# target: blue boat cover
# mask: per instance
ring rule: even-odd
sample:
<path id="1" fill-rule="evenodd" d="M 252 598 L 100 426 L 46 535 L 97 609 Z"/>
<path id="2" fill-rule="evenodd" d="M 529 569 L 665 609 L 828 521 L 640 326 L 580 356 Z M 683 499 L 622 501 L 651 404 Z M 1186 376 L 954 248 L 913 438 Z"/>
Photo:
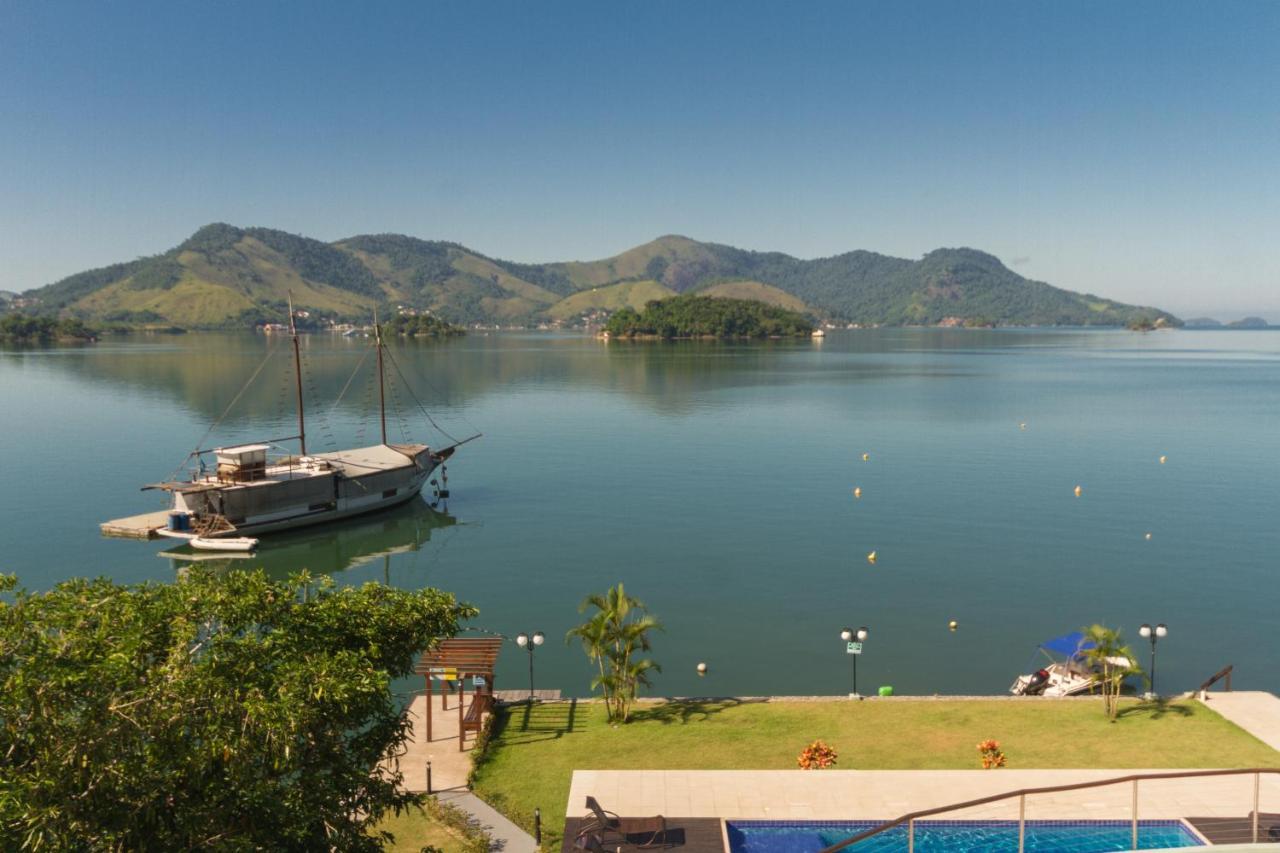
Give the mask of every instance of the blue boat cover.
<path id="1" fill-rule="evenodd" d="M 1094 648 L 1095 644 L 1091 641 L 1086 640 L 1082 632 L 1074 632 L 1042 642 L 1040 648 L 1073 658 L 1079 652 Z"/>

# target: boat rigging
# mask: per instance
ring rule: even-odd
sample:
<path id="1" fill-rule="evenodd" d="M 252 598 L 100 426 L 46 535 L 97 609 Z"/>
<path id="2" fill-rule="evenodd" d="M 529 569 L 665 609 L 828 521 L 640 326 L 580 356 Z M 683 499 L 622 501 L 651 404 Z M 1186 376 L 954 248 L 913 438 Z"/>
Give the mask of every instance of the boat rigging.
<path id="1" fill-rule="evenodd" d="M 105 522 L 101 527 L 107 535 L 162 536 L 187 540 L 193 547 L 226 550 L 254 547 L 257 535 L 335 521 L 400 505 L 420 495 L 423 485 L 430 480 L 437 500 L 448 497 L 446 463 L 460 446 L 481 437 L 479 433 L 458 441 L 438 426 L 405 382 L 429 423 L 454 443 L 438 449 L 420 443 L 388 443 L 386 425 L 385 353 L 404 382 L 398 363 L 387 353 L 381 327 L 375 315 L 373 347 L 376 353 L 380 436 L 380 444 L 323 453 L 308 453 L 302 363 L 294 311 L 289 298 L 289 334 L 292 353 L 298 435 L 227 447 L 197 448 L 187 455 L 199 463 L 188 479 L 176 478 L 142 487 L 168 492 L 173 498 L 168 511 Z M 299 453 L 267 458 L 283 442 L 298 440 Z M 207 432 L 207 437 L 262 370 L 261 365 Z M 213 455 L 216 467 L 209 472 L 204 461 L 207 455 Z M 444 485 L 432 477 L 438 468 Z"/>

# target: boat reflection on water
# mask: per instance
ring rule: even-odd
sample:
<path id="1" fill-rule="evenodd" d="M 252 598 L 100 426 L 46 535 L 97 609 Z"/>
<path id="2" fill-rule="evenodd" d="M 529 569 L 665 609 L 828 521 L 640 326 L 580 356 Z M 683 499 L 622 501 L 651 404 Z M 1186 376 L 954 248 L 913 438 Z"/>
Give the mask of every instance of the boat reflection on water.
<path id="1" fill-rule="evenodd" d="M 181 572 L 193 564 L 223 569 L 264 568 L 270 577 L 280 579 L 304 569 L 316 574 L 329 574 L 348 570 L 380 560 L 383 562 L 384 580 L 389 583 L 390 562 L 393 555 L 417 552 L 429 542 L 433 532 L 455 525 L 458 521 L 443 508 L 434 508 L 422 497 L 394 508 L 344 521 L 275 534 L 255 552 L 248 554 L 201 552 L 185 546 L 160 552 L 158 556 L 170 559 L 176 572 Z"/>

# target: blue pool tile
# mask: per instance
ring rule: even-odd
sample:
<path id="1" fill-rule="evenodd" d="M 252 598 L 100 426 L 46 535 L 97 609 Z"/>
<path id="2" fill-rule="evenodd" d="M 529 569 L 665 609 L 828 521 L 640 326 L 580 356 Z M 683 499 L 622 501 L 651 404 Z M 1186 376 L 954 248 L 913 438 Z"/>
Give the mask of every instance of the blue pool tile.
<path id="1" fill-rule="evenodd" d="M 744 821 L 727 821 L 727 829 L 732 853 L 802 853 L 818 851 L 882 823 L 878 821 Z M 1131 850 L 1131 825 L 1128 821 L 1038 820 L 1026 822 L 1025 849 L 1029 853 L 1103 853 Z M 915 850 L 919 853 L 997 853 L 1017 850 L 1018 825 L 1016 821 L 983 821 L 941 820 L 917 822 L 915 829 Z M 1172 820 L 1139 821 L 1139 849 L 1152 849 L 1203 846 L 1198 838 L 1180 821 Z M 885 853 L 907 850 L 907 829 L 903 825 L 847 848 L 853 853 Z"/>

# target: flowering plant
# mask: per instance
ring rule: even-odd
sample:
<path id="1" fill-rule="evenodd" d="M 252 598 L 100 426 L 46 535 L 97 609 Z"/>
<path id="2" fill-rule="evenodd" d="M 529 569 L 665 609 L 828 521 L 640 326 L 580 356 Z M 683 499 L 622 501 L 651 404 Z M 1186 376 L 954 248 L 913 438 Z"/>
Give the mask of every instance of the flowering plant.
<path id="1" fill-rule="evenodd" d="M 797 760 L 798 766 L 803 769 L 824 769 L 836 765 L 837 755 L 836 751 L 821 740 L 815 740 L 800 753 Z"/>
<path id="2" fill-rule="evenodd" d="M 1000 749 L 999 744 L 995 739 L 991 739 L 978 743 L 977 748 L 981 757 L 981 765 L 983 769 L 992 769 L 1005 766 L 1007 760 L 1004 754 Z"/>

